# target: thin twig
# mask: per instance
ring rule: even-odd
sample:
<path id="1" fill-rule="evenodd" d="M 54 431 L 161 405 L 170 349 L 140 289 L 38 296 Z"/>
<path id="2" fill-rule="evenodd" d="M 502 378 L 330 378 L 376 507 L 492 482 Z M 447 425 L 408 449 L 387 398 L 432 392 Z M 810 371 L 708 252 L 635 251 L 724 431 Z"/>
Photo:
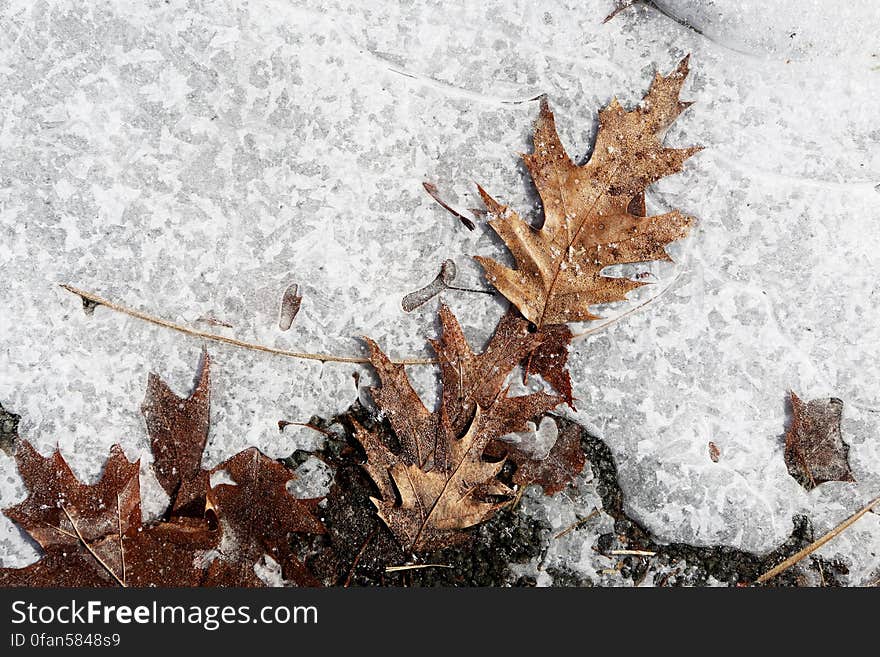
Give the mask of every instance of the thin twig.
<path id="1" fill-rule="evenodd" d="M 415 564 L 413 565 L 389 566 L 385 568 L 385 573 L 392 573 L 396 572 L 430 568 L 445 568 L 450 569 L 454 566 L 447 564 Z"/>
<path id="2" fill-rule="evenodd" d="M 775 577 L 800 561 L 833 539 L 853 524 L 880 502 L 880 495 L 871 501 L 858 511 L 839 524 L 830 531 L 806 547 L 763 574 L 757 578 L 756 583 L 762 584 Z"/>
<path id="3" fill-rule="evenodd" d="M 654 551 L 640 550 L 626 549 L 618 549 L 614 550 L 610 550 L 609 553 L 610 555 L 619 556 L 638 556 L 651 557 L 656 556 L 657 553 Z"/>
<path id="4" fill-rule="evenodd" d="M 101 305 L 120 313 L 191 336 L 223 343 L 246 349 L 295 358 L 325 362 L 336 362 L 360 364 L 369 364 L 370 360 L 366 357 L 344 356 L 338 356 L 330 354 L 302 352 L 280 349 L 194 329 L 118 304 L 68 284 L 60 284 L 61 287 L 89 302 Z M 403 365 L 422 365 L 435 364 L 437 360 L 426 358 L 410 358 L 391 361 L 396 364 Z"/>
<path id="5" fill-rule="evenodd" d="M 556 540 L 584 524 L 594 517 L 596 517 L 600 512 L 598 509 L 594 508 L 587 516 L 577 521 L 558 533 L 552 537 Z"/>
<path id="6" fill-rule="evenodd" d="M 78 539 L 86 549 L 111 576 L 123 587 L 128 587 L 124 580 L 120 579 L 104 560 L 96 553 L 82 535 L 76 525 L 71 516 L 62 504 L 61 508 L 70 522 L 75 532 Z"/>

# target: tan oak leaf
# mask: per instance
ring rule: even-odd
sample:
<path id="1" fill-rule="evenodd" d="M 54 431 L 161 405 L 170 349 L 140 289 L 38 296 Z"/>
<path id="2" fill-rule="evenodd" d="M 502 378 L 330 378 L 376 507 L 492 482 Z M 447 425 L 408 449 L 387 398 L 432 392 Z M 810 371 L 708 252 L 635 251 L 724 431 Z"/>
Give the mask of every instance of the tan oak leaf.
<path id="1" fill-rule="evenodd" d="M 496 478 L 503 465 L 503 460 L 490 461 L 483 457 L 488 444 L 508 432 L 523 430 L 528 420 L 555 408 L 563 398 L 542 392 L 509 398 L 503 385 L 508 375 L 535 343 L 524 321 L 511 316 L 503 319 L 484 354 L 473 354 L 454 315 L 445 307 L 441 309 L 442 337 L 432 342 L 441 363 L 442 396 L 437 412 L 428 411 L 413 389 L 402 365 L 393 364 L 375 343 L 368 340 L 371 362 L 379 375 L 382 385 L 372 390 L 375 403 L 388 418 L 400 445 L 395 451 L 377 433 L 356 425 L 355 436 L 367 453 L 365 468 L 381 494 L 373 500 L 379 515 L 406 551 L 418 552 L 448 546 L 468 538 L 465 529 L 480 524 L 493 515 L 513 491 Z"/>
<path id="2" fill-rule="evenodd" d="M 681 170 L 684 161 L 699 151 L 701 147 L 671 148 L 663 146 L 664 134 L 671 123 L 691 104 L 679 101 L 679 94 L 688 72 L 687 56 L 669 76 L 656 75 L 646 96 L 634 110 L 626 111 L 616 99 L 599 112 L 599 127 L 591 157 L 585 165 L 576 165 L 568 156 L 558 136 L 554 116 L 547 101 L 543 99 L 535 131 L 533 153 L 522 156 L 539 193 L 544 208 L 544 224 L 537 230 L 507 206 L 501 204 L 479 188 L 491 218 L 489 224 L 506 244 L 517 264 L 513 269 L 489 258 L 477 256 L 488 281 L 515 305 L 525 317 L 541 328 L 549 325 L 597 319 L 593 305 L 625 300 L 627 293 L 646 282 L 608 276 L 602 270 L 613 265 L 670 259 L 664 247 L 688 234 L 694 220 L 676 210 L 658 216 L 644 216 L 644 192 L 649 184 Z"/>

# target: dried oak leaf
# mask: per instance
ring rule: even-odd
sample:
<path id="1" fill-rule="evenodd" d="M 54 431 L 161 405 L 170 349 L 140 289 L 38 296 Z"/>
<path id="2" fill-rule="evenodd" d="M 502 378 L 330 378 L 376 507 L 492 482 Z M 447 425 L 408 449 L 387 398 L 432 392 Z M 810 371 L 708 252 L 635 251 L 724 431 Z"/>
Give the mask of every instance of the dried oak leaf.
<path id="1" fill-rule="evenodd" d="M 784 456 L 789 473 L 808 490 L 828 481 L 840 481 L 851 482 L 855 481 L 848 462 L 849 447 L 843 441 L 840 427 L 843 403 L 840 399 L 832 398 L 804 402 L 792 391 L 790 397 L 793 415 L 791 424 L 786 434 Z"/>
<path id="2" fill-rule="evenodd" d="M 577 425 L 572 423 L 564 425 L 548 455 L 542 459 L 538 459 L 510 444 L 499 440 L 494 441 L 489 447 L 489 453 L 500 457 L 505 456 L 517 466 L 512 479 L 513 484 L 525 486 L 531 484 L 541 485 L 545 495 L 551 496 L 561 491 L 578 475 L 582 472 L 586 464 L 586 456 L 581 446 L 581 428 Z"/>
<path id="3" fill-rule="evenodd" d="M 210 418 L 210 357 L 204 352 L 201 371 L 196 387 L 187 399 L 176 395 L 159 376 L 153 373 L 149 375 L 147 390 L 141 410 L 144 417 L 154 457 L 153 469 L 159 483 L 170 497 L 172 514 L 199 517 L 203 516 L 208 485 L 208 473 L 201 465 L 204 448 L 208 437 Z"/>
<path id="4" fill-rule="evenodd" d="M 430 413 L 411 386 L 403 366 L 392 363 L 372 340 L 368 340 L 370 359 L 380 378 L 381 386 L 372 390 L 376 404 L 387 417 L 400 444 L 400 452 L 393 451 L 374 433 L 356 425 L 355 437 L 367 453 L 366 467 L 382 498 L 371 498 L 380 516 L 406 551 L 421 552 L 451 545 L 468 538 L 464 530 L 488 519 L 504 504 L 496 500 L 513 492 L 497 478 L 504 461 L 488 462 L 482 457 L 489 442 L 505 434 L 524 429 L 526 421 L 555 408 L 563 400 L 543 392 L 510 398 L 502 387 L 508 374 L 533 344 L 533 338 L 514 316 L 503 319 L 484 354 L 478 356 L 472 353 L 454 316 L 445 306 L 440 313 L 443 332 L 440 340 L 432 342 L 440 360 L 443 389 L 438 412 Z"/>
<path id="5" fill-rule="evenodd" d="M 443 408 L 448 415 L 453 433 L 462 434 L 474 414 L 476 407 L 489 408 L 500 398 L 506 380 L 512 369 L 528 355 L 541 346 L 543 337 L 529 331 L 528 324 L 511 309 L 501 318 L 492 337 L 482 353 L 477 354 L 472 351 L 456 318 L 447 306 L 441 304 L 439 316 L 442 331 L 440 340 L 428 340 L 437 356 L 442 388 Z M 513 420 L 518 427 L 535 415 Z M 373 394 L 384 400 L 388 394 L 381 389 Z M 389 407 L 389 417 L 394 413 L 394 407 L 393 403 Z"/>
<path id="6" fill-rule="evenodd" d="M 46 554 L 38 561 L 22 569 L 0 569 L 0 586 L 61 587 L 152 586 L 194 586 L 201 580 L 203 569 L 198 565 L 197 557 L 216 544 L 217 536 L 206 524 L 193 521 L 143 526 L 141 520 L 139 474 L 139 461 L 129 462 L 118 445 L 113 447 L 100 480 L 92 486 L 78 481 L 59 451 L 46 459 L 24 440 L 16 454 L 18 467 L 30 495 L 22 502 L 4 511 L 6 515 L 24 529 L 43 549 Z"/>
<path id="7" fill-rule="evenodd" d="M 295 475 L 254 448 L 240 453 L 217 467 L 227 472 L 237 485 L 224 484 L 208 489 L 210 473 L 201 469 L 202 453 L 208 433 L 209 401 L 209 360 L 207 353 L 196 390 L 187 400 L 176 396 L 156 375 L 151 375 L 143 408 L 154 453 L 157 478 L 170 496 L 169 521 L 142 525 L 140 506 L 139 462 L 129 463 L 119 447 L 114 447 L 99 482 L 88 486 L 78 481 L 59 452 L 46 459 L 24 441 L 15 455 L 30 496 L 5 512 L 41 545 L 46 554 L 36 563 L 21 569 L 0 569 L 0 586 L 246 586 L 262 584 L 253 568 L 265 553 L 281 564 L 283 576 L 293 584 L 315 584 L 315 580 L 293 554 L 289 538 L 291 532 L 324 533 L 323 525 L 313 515 L 315 500 L 294 500 L 284 486 Z M 215 550 L 221 555 L 209 561 Z"/>
<path id="8" fill-rule="evenodd" d="M 439 313 L 444 339 L 429 341 L 437 355 L 446 406 L 452 420 L 454 431 L 461 432 L 464 423 L 472 414 L 476 404 L 486 407 L 499 395 L 508 373 L 519 363 L 525 361 L 524 378 L 533 373 L 541 375 L 569 404 L 573 403 L 570 377 L 567 367 L 568 349 L 572 336 L 570 329 L 564 325 L 552 325 L 538 331 L 530 330 L 529 324 L 512 308 L 502 317 L 489 343 L 481 354 L 475 354 L 470 348 L 455 318 L 445 305 L 441 305 Z"/>
<path id="9" fill-rule="evenodd" d="M 239 453 L 216 467 L 213 472 L 225 471 L 236 484 L 219 484 L 209 490 L 207 498 L 208 506 L 216 515 L 223 534 L 219 557 L 211 563 L 206 586 L 250 587 L 263 585 L 253 568 L 267 555 L 281 565 L 283 579 L 298 586 L 317 586 L 319 583 L 293 553 L 289 537 L 291 533 L 323 534 L 326 530 L 320 520 L 313 515 L 314 501 L 299 500 L 291 496 L 287 490 L 287 483 L 296 476 L 281 464 L 269 458 L 254 447 Z"/>
<path id="10" fill-rule="evenodd" d="M 574 404 L 570 374 L 567 366 L 569 350 L 573 335 L 569 327 L 564 324 L 552 324 L 543 327 L 538 331 L 536 336 L 540 342 L 528 355 L 524 371 L 526 378 L 531 372 L 539 375 L 559 392 L 569 405 L 574 409 Z"/>
<path id="11" fill-rule="evenodd" d="M 662 143 L 666 128 L 691 104 L 679 101 L 679 94 L 688 72 L 687 56 L 669 76 L 656 75 L 646 96 L 636 109 L 627 112 L 615 99 L 599 113 L 599 127 L 590 161 L 581 166 L 574 164 L 564 150 L 556 130 L 554 115 L 543 99 L 534 137 L 534 153 L 522 155 L 539 193 L 544 209 L 544 224 L 537 230 L 506 206 L 498 203 L 480 187 L 481 195 L 492 218 L 489 223 L 510 249 L 518 267 L 513 270 L 491 259 L 477 256 L 488 280 L 530 320 L 540 328 L 548 325 L 597 319 L 589 306 L 624 300 L 628 292 L 646 283 L 602 275 L 603 269 L 612 265 L 670 259 L 664 246 L 687 235 L 693 220 L 677 211 L 650 217 L 642 217 L 643 193 L 649 184 L 681 170 L 684 161 L 701 148 L 665 148 Z"/>

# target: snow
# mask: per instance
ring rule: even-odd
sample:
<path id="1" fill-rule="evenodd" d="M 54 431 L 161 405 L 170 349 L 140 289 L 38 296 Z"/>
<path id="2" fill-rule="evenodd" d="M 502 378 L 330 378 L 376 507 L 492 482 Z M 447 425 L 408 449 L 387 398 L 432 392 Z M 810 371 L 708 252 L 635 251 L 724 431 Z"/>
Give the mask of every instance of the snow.
<path id="1" fill-rule="evenodd" d="M 437 299 L 404 314 L 401 298 L 431 281 L 446 258 L 454 259 L 462 288 L 485 285 L 470 255 L 509 258 L 487 226 L 470 233 L 426 195 L 420 183 L 430 180 L 456 208 L 480 207 L 473 181 L 527 215 L 539 212 L 517 152 L 528 151 L 537 95 L 548 93 L 565 146 L 579 160 L 590 148 L 598 110 L 615 96 L 629 108 L 640 100 L 656 67 L 666 73 L 689 51 L 692 69 L 683 96 L 698 102 L 672 126 L 669 144 L 706 146 L 681 173 L 653 186 L 648 210 L 680 209 L 699 218 L 693 237 L 670 248 L 678 263 L 650 267 L 660 282 L 642 291 L 659 299 L 579 341 L 570 357 L 580 421 L 600 431 L 618 461 L 628 510 L 662 539 L 769 550 L 791 531 L 793 513 L 807 513 L 818 531 L 829 528 L 879 491 L 880 325 L 876 308 L 877 205 L 880 200 L 878 9 L 869 3 L 658 0 L 660 9 L 634 6 L 602 25 L 614 3 L 430 2 L 342 3 L 281 1 L 93 4 L 12 0 L 0 8 L 0 147 L 0 304 L 0 403 L 22 416 L 20 432 L 46 454 L 57 444 L 81 477 L 96 478 L 111 444 L 120 442 L 130 458 L 151 459 L 139 409 L 149 371 L 159 372 L 180 395 L 190 390 L 202 343 L 99 307 L 90 317 L 58 283 L 69 283 L 179 323 L 285 349 L 363 355 L 362 335 L 370 335 L 395 357 L 427 355 L 424 338 L 435 334 Z M 210 467 L 250 444 L 279 457 L 316 440 L 308 431 L 278 430 L 277 423 L 342 412 L 358 395 L 351 373 L 370 381 L 367 369 L 348 364 L 308 362 L 214 344 L 212 430 L 205 458 Z M 781 455 L 789 388 L 805 399 L 834 395 L 845 401 L 843 431 L 858 484 L 826 484 L 807 494 L 787 473 Z M 880 522 L 871 514 L 825 549 L 850 561 L 853 584 L 877 575 Z M 486 339 L 503 308 L 487 296 L 447 290 L 439 296 L 454 309 L 474 345 Z M 0 563 L 21 566 L 37 554 L 10 521 L 0 520 Z M 589 492 L 536 503 L 563 527 L 591 509 Z M 0 453 L 0 506 L 9 506 L 25 495 L 11 459 Z M 594 533 L 569 534 L 563 559 L 589 573 Z M 278 329 L 280 295 L 294 281 L 304 299 L 290 330 Z M 428 398 L 436 392 L 431 368 L 411 367 L 411 374 Z M 722 450 L 717 465 L 707 456 L 710 439 Z M 206 315 L 234 325 L 230 329 L 198 321 Z M 611 317 L 633 307 L 633 301 L 605 310 Z"/>

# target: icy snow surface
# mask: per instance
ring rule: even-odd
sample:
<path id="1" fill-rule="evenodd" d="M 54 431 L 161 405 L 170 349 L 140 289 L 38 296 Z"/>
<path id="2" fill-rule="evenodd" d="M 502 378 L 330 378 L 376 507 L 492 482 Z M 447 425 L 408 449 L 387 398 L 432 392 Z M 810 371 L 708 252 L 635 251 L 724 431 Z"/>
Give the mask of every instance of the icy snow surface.
<path id="1" fill-rule="evenodd" d="M 0 3 L 0 212 L 0 305 L 0 404 L 22 416 L 21 434 L 45 453 L 58 444 L 81 476 L 95 478 L 112 442 L 149 461 L 148 445 L 139 409 L 149 371 L 157 371 L 180 393 L 189 392 L 202 343 L 99 307 L 91 317 L 57 283 L 64 281 L 189 326 L 282 348 L 362 355 L 360 335 L 371 335 L 395 356 L 426 355 L 424 337 L 435 334 L 436 299 L 408 315 L 399 310 L 402 296 L 433 280 L 445 258 L 455 259 L 462 286 L 483 284 L 470 255 L 507 256 L 483 223 L 471 234 L 424 193 L 420 183 L 430 180 L 456 208 L 478 207 L 473 180 L 522 211 L 540 216 L 534 193 L 516 153 L 528 150 L 537 94 L 548 93 L 564 142 L 578 161 L 589 151 L 598 110 L 615 95 L 628 106 L 640 100 L 656 67 L 667 72 L 689 51 L 693 70 L 683 97 L 698 101 L 669 131 L 670 144 L 706 146 L 682 172 L 653 186 L 649 209 L 679 208 L 700 220 L 692 238 L 671 248 L 678 264 L 654 268 L 662 298 L 576 344 L 571 359 L 580 420 L 600 432 L 617 458 L 629 510 L 661 539 L 769 550 L 791 531 L 793 513 L 810 514 L 817 532 L 828 529 L 880 490 L 880 333 L 876 256 L 880 249 L 880 45 L 880 8 L 870 2 L 657 1 L 658 9 L 637 5 L 602 24 L 613 2 L 344 3 L 271 1 L 82 3 L 7 0 Z M 205 462 L 211 466 L 250 444 L 278 457 L 317 440 L 306 428 L 277 429 L 277 420 L 299 421 L 344 410 L 356 396 L 352 365 L 301 361 L 209 344 L 214 359 L 212 431 Z M 835 395 L 846 402 L 844 434 L 858 484 L 825 484 L 808 494 L 787 474 L 781 454 L 789 388 L 804 398 Z M 848 560 L 853 584 L 877 575 L 880 519 L 871 513 L 824 551 Z M 587 474 L 552 502 L 530 495 L 529 507 L 559 529 L 596 505 Z M 487 338 L 503 307 L 485 295 L 443 292 L 476 345 Z M 593 576 L 595 532 L 587 525 L 555 543 L 548 557 Z M 21 566 L 37 554 L 6 517 L 0 519 L 0 563 Z M 305 298 L 291 330 L 280 332 L 277 313 L 282 292 L 294 281 Z M 9 506 L 25 495 L 12 461 L 0 452 L 0 505 Z M 432 368 L 409 368 L 427 393 L 432 389 Z M 718 464 L 709 459 L 709 440 L 721 449 Z M 231 329 L 205 323 L 206 315 L 231 324 Z M 610 318 L 635 305 L 603 309 Z"/>

